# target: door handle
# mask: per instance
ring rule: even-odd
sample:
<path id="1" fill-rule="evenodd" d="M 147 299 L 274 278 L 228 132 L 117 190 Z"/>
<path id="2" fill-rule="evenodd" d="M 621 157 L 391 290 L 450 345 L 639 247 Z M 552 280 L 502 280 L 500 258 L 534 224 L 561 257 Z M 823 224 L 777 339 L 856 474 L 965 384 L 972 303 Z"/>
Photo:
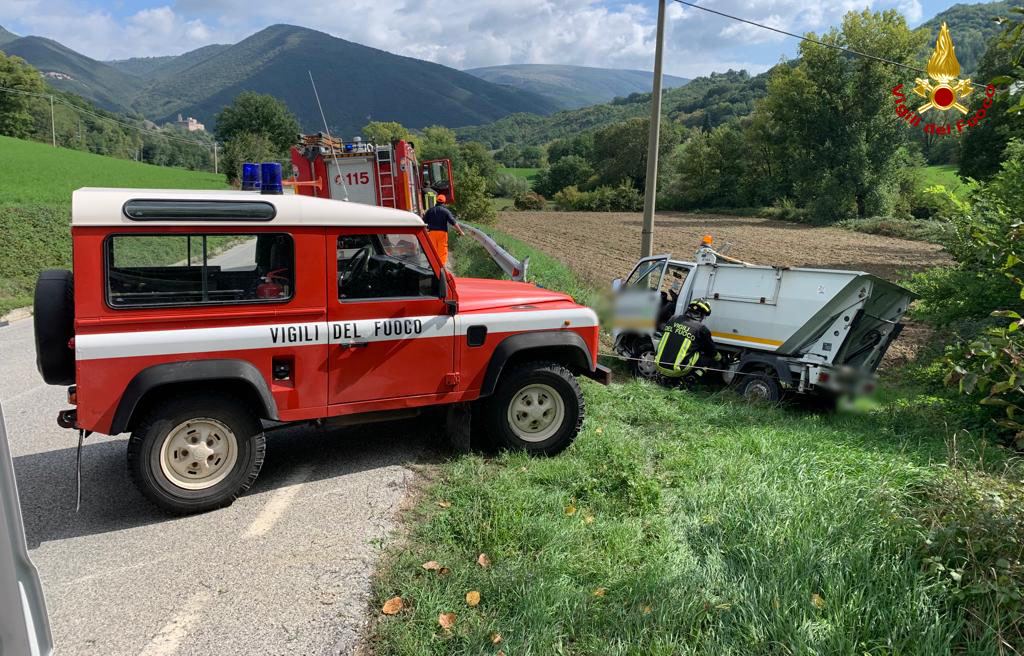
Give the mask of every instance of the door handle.
<path id="1" fill-rule="evenodd" d="M 364 341 L 354 341 L 350 342 L 339 343 L 340 348 L 364 348 L 368 346 L 370 342 Z"/>

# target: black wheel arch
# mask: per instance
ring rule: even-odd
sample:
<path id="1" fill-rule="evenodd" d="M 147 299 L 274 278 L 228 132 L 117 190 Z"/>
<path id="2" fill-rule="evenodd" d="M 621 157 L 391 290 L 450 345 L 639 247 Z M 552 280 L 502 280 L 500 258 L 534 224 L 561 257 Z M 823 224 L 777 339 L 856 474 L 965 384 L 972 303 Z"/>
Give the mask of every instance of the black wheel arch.
<path id="1" fill-rule="evenodd" d="M 505 338 L 497 346 L 492 355 L 486 371 L 480 395 L 482 397 L 492 395 L 503 372 L 520 363 L 529 360 L 542 360 L 556 362 L 568 368 L 572 373 L 590 376 L 595 373 L 592 355 L 588 345 L 580 335 L 571 331 L 542 331 L 515 334 Z"/>
<path id="2" fill-rule="evenodd" d="M 264 376 L 252 363 L 243 360 L 223 359 L 212 359 L 167 363 L 150 366 L 138 373 L 130 382 L 122 395 L 112 421 L 110 434 L 114 435 L 131 430 L 135 420 L 148 402 L 161 390 L 170 394 L 176 386 L 191 391 L 216 383 L 218 389 L 230 392 L 246 401 L 263 419 L 279 420 L 277 406 Z"/>

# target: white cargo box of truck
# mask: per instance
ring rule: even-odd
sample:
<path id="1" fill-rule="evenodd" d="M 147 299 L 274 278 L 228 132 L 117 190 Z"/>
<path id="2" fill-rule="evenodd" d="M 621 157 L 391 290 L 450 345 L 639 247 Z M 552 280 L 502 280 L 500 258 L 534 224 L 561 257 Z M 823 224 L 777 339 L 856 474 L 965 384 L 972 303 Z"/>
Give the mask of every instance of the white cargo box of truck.
<path id="1" fill-rule="evenodd" d="M 744 263 L 721 256 L 707 244 L 698 251 L 695 262 L 675 261 L 669 255 L 641 259 L 625 283 L 617 280 L 616 351 L 632 359 L 634 372 L 644 377 L 654 374 L 654 350 L 664 324 L 673 316 L 680 315 L 692 299 L 704 298 L 710 302 L 713 311 L 706 322 L 719 349 L 734 355 L 724 376 L 727 383 L 735 380 L 744 388 L 744 377 L 777 384 L 780 389 L 801 392 L 861 393 L 874 388 L 874 373 L 885 353 L 902 328 L 901 320 L 914 296 L 908 290 L 870 274 L 857 271 L 763 266 Z M 755 389 L 754 396 L 764 395 L 765 389 Z"/>

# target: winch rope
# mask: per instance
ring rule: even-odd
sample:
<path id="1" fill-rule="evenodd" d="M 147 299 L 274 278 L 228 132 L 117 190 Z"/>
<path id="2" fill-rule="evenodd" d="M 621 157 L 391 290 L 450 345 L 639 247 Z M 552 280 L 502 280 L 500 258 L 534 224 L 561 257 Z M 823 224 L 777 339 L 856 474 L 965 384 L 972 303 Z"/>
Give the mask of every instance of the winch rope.
<path id="1" fill-rule="evenodd" d="M 737 376 L 743 376 L 741 375 L 752 376 L 759 375 L 763 373 L 762 371 L 744 372 L 736 371 L 729 369 L 713 368 L 715 367 L 694 366 L 693 369 L 701 369 L 708 372 L 731 373 Z M 646 360 L 644 358 L 640 358 L 627 356 L 616 353 L 611 353 L 604 351 L 599 351 L 598 357 L 613 358 L 621 361 L 634 362 L 641 362 Z M 653 357 L 650 362 L 654 362 Z"/>

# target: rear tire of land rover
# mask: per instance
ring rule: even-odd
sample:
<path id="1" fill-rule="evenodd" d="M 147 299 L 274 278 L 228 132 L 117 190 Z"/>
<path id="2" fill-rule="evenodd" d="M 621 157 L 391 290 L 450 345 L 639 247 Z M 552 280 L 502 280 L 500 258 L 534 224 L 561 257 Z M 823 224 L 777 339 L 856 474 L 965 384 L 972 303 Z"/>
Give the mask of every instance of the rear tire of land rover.
<path id="1" fill-rule="evenodd" d="M 190 396 L 155 405 L 141 418 L 128 442 L 128 466 L 135 483 L 148 498 L 164 510 L 176 514 L 199 513 L 227 506 L 251 487 L 261 469 L 265 453 L 265 437 L 260 422 L 240 400 Z"/>
<path id="2" fill-rule="evenodd" d="M 584 418 L 585 406 L 581 390 L 575 376 L 562 365 L 551 362 L 533 362 L 519 366 L 503 375 L 493 395 L 484 406 L 484 422 L 487 432 L 492 436 L 499 447 L 543 455 L 554 455 L 568 447 L 578 434 Z"/>

